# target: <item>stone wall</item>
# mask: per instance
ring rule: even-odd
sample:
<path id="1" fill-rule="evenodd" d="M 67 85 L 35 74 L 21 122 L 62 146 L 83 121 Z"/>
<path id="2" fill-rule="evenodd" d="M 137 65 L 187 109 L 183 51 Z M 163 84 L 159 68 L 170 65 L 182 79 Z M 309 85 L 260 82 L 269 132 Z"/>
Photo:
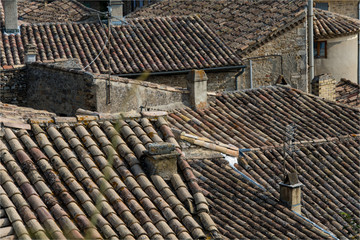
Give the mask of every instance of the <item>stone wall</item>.
<path id="1" fill-rule="evenodd" d="M 253 81 L 253 88 L 262 86 L 273 85 L 280 74 L 282 74 L 287 81 L 290 82 L 292 87 L 297 88 L 303 91 L 308 92 L 309 87 L 307 65 L 307 24 L 304 22 L 267 43 L 245 56 L 245 64 L 247 68 L 244 73 L 239 79 L 239 88 L 242 89 L 250 88 L 250 71 L 249 60 L 252 59 L 253 63 L 252 69 Z M 279 55 L 277 56 L 268 56 L 270 55 Z"/>
<path id="2" fill-rule="evenodd" d="M 237 71 L 220 71 L 216 72 L 206 72 L 208 79 L 208 91 L 236 90 L 236 83 L 234 77 Z M 186 88 L 187 86 L 187 76 L 188 72 L 183 74 L 171 75 L 156 75 L 150 76 L 145 80 L 154 83 L 168 85 L 168 86 Z"/>
<path id="3" fill-rule="evenodd" d="M 0 101 L 4 103 L 8 103 L 13 104 L 25 106 L 26 104 L 26 91 L 27 87 L 26 82 L 26 72 L 25 67 L 26 66 L 7 70 L 1 68 L 0 75 Z"/>
<path id="4" fill-rule="evenodd" d="M 318 3 L 324 2 L 328 3 L 329 7 L 329 11 L 345 15 L 350 17 L 357 18 L 358 18 L 358 4 L 359 0 L 317 0 L 313 2 L 320 2 Z"/>
<path id="5" fill-rule="evenodd" d="M 184 104 L 188 105 L 189 99 L 188 91 L 184 90 L 179 90 L 171 87 L 140 81 L 132 80 L 121 78 L 113 78 L 111 82 L 110 91 L 110 104 L 107 104 L 107 85 L 106 87 L 107 82 L 105 77 L 97 77 L 95 83 L 97 87 L 96 93 L 97 109 L 98 112 L 127 112 L 133 110 L 140 111 L 140 107 L 142 106 L 147 108 L 160 109 L 166 110 L 166 106 L 171 107 L 177 104 L 180 105 Z"/>
<path id="6" fill-rule="evenodd" d="M 35 63 L 28 66 L 28 77 L 27 102 L 27 106 L 38 109 L 43 109 L 57 114 L 63 116 L 74 115 L 77 109 L 80 108 L 87 109 L 92 111 L 96 111 L 96 104 L 95 93 L 96 87 L 93 80 L 93 76 L 89 73 L 85 73 L 77 70 L 70 70 L 55 66 Z"/>

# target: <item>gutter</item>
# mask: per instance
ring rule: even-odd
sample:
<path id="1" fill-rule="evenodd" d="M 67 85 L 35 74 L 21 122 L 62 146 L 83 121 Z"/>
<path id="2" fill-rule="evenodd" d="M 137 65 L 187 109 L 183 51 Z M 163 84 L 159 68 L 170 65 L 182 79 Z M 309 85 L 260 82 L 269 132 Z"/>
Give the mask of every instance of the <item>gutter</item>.
<path id="1" fill-rule="evenodd" d="M 198 68 L 202 70 L 211 72 L 219 70 L 223 71 L 226 70 L 230 70 L 243 69 L 245 70 L 239 71 L 241 72 L 240 75 L 245 71 L 246 65 L 238 65 L 234 66 L 221 67 L 209 68 Z M 187 70 L 170 71 L 162 72 L 150 72 L 149 75 L 152 76 L 170 75 L 177 74 L 181 74 L 188 73 L 194 69 L 189 69 Z M 126 74 L 119 74 L 115 76 L 124 77 L 135 77 L 140 76 L 144 73 L 130 73 Z"/>

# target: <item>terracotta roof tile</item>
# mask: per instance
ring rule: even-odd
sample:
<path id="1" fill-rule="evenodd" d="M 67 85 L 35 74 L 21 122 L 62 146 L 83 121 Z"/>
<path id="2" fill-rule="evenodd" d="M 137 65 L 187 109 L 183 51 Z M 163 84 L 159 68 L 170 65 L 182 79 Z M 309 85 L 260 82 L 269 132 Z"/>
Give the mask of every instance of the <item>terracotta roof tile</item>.
<path id="1" fill-rule="evenodd" d="M 111 74 L 129 74 L 134 73 L 139 74 L 146 71 L 159 72 L 186 70 L 197 68 L 210 68 L 242 65 L 241 61 L 205 23 L 198 16 L 187 16 L 183 17 L 161 17 L 128 19 L 126 25 L 112 27 L 111 36 Z M 108 67 L 108 57 L 109 51 L 107 43 L 108 28 L 102 24 L 96 23 L 45 23 L 39 24 L 21 25 L 20 34 L 12 35 L 1 34 L 2 41 L 1 62 L 3 67 L 10 65 L 20 64 L 24 62 L 24 47 L 31 42 L 37 46 L 37 61 L 42 62 L 62 58 L 78 58 L 87 71 L 98 73 L 107 73 Z M 88 65 L 96 58 L 94 62 L 89 66 Z"/>
<path id="2" fill-rule="evenodd" d="M 208 108 L 203 110 L 195 111 L 189 108 L 180 109 L 168 115 L 169 122 L 173 128 L 199 136 L 205 137 L 213 141 L 218 141 L 227 144 L 231 144 L 240 148 L 253 148 L 269 146 L 274 146 L 284 143 L 285 127 L 293 121 L 297 127 L 297 132 L 295 138 L 298 141 L 308 141 L 312 139 L 325 139 L 342 135 L 359 134 L 358 121 L 359 110 L 324 100 L 288 87 L 268 87 L 258 89 L 224 93 L 218 96 L 215 100 L 210 102 Z"/>
<path id="3" fill-rule="evenodd" d="M 336 88 L 336 101 L 340 103 L 347 104 L 351 106 L 358 107 L 360 107 L 360 89 L 359 85 L 345 79 L 342 79 L 337 83 Z"/>
<path id="4" fill-rule="evenodd" d="M 278 35 L 282 32 L 293 27 L 304 20 L 306 1 L 292 0 L 270 0 L 248 1 L 239 0 L 235 1 L 220 1 L 216 0 L 194 1 L 189 5 L 188 2 L 180 0 L 165 0 L 140 9 L 128 15 L 127 18 L 145 16 L 180 16 L 198 14 L 209 26 L 213 30 L 224 39 L 225 43 L 233 49 L 237 54 L 243 54 L 252 49 L 257 44 L 261 45 L 267 38 Z M 314 23 L 314 34 L 315 38 L 330 38 L 359 32 L 360 28 L 360 21 L 352 18 L 318 9 L 314 9 L 315 16 Z"/>

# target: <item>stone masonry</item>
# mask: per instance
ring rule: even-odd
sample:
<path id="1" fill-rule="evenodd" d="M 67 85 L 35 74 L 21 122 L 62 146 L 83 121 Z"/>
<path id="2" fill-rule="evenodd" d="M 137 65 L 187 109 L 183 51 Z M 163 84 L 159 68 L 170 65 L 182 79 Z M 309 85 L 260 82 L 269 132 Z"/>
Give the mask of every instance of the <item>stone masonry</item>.
<path id="1" fill-rule="evenodd" d="M 4 103 L 8 103 L 13 104 L 24 106 L 26 105 L 26 70 L 25 66 L 20 66 L 13 69 L 1 69 L 0 74 L 0 101 Z"/>
<path id="2" fill-rule="evenodd" d="M 250 71 L 249 60 L 252 59 L 252 64 L 253 86 L 254 88 L 262 86 L 273 85 L 276 81 L 279 75 L 283 75 L 285 79 L 290 82 L 291 86 L 307 92 L 309 87 L 308 85 L 307 56 L 307 40 L 306 35 L 307 27 L 305 22 L 284 33 L 278 37 L 270 41 L 249 54 L 245 56 L 247 68 L 244 74 L 240 77 L 239 86 L 242 89 L 250 88 Z"/>
<path id="3" fill-rule="evenodd" d="M 316 0 L 313 2 L 320 2 L 318 3 L 324 2 L 328 3 L 329 7 L 329 11 L 337 13 L 348 16 L 354 18 L 358 18 L 358 4 L 359 0 Z"/>
<path id="4" fill-rule="evenodd" d="M 335 89 L 336 87 L 336 79 L 331 76 L 327 74 L 323 74 L 323 75 L 316 76 L 312 82 L 312 93 L 317 96 L 330 100 L 335 101 L 336 97 Z"/>

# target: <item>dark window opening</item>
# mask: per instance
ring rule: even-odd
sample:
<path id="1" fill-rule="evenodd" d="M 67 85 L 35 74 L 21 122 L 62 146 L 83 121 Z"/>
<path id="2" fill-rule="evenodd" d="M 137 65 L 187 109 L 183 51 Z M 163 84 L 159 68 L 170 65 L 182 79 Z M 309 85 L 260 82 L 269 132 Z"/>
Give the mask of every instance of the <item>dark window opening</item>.
<path id="1" fill-rule="evenodd" d="M 329 4 L 327 3 L 315 3 L 315 8 L 321 9 L 324 10 L 328 10 L 329 8 Z"/>
<path id="2" fill-rule="evenodd" d="M 315 41 L 314 44 L 314 57 L 317 58 L 327 58 L 327 41 Z"/>

